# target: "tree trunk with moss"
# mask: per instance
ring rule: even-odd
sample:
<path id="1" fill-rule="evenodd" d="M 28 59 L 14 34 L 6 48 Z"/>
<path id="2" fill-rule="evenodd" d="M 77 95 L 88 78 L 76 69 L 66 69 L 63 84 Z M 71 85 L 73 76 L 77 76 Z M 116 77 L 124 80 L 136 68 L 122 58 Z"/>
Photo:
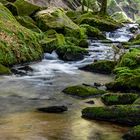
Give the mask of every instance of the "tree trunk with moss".
<path id="1" fill-rule="evenodd" d="M 104 15 L 107 14 L 107 0 L 102 0 L 101 4 L 101 8 L 100 13 Z"/>

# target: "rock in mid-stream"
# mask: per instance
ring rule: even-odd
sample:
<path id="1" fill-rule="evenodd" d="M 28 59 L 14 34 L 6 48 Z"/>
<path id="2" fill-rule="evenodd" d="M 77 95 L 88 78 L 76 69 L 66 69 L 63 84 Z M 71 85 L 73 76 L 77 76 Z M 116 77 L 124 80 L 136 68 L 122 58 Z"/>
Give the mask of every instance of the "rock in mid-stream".
<path id="1" fill-rule="evenodd" d="M 69 109 L 65 106 L 51 106 L 49 107 L 39 108 L 36 110 L 46 113 L 61 113 L 67 111 Z"/>

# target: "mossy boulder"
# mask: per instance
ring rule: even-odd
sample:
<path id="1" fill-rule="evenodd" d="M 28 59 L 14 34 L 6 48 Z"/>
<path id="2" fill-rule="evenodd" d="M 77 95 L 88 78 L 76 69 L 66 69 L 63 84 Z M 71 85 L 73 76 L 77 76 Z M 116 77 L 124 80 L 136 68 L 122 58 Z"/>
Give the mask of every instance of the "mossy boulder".
<path id="1" fill-rule="evenodd" d="M 140 65 L 140 49 L 131 49 L 128 53 L 124 54 L 120 62 L 119 62 L 117 67 L 127 67 L 131 69 L 134 69 L 139 67 Z"/>
<path id="2" fill-rule="evenodd" d="M 76 19 L 75 22 L 79 24 L 87 24 L 96 28 L 97 28 L 102 31 L 111 31 L 116 29 L 120 27 L 121 25 L 121 24 L 117 22 L 113 19 L 111 17 L 107 16 L 98 15 L 96 12 L 96 14 L 89 12 L 84 14 L 83 14 Z"/>
<path id="3" fill-rule="evenodd" d="M 106 84 L 108 90 L 118 91 L 127 92 L 136 91 L 140 91 L 140 63 L 139 59 L 140 51 L 139 49 L 133 49 L 128 52 L 122 57 L 120 61 L 116 67 L 114 72 L 116 75 L 115 81 L 110 83 Z"/>
<path id="4" fill-rule="evenodd" d="M 76 85 L 78 86 L 74 86 L 68 87 L 62 91 L 66 94 L 71 95 L 78 97 L 85 98 L 99 96 L 106 93 L 106 91 L 100 90 L 94 87 L 87 86 L 81 85 Z"/>
<path id="5" fill-rule="evenodd" d="M 21 16 L 25 16 L 30 15 L 38 11 L 40 8 L 39 6 L 33 4 L 26 0 L 17 0 L 13 3 L 12 3 L 17 9 L 18 15 Z"/>
<path id="6" fill-rule="evenodd" d="M 105 39 L 105 35 L 103 35 L 103 33 L 97 28 L 91 26 L 87 24 L 81 24 L 80 27 L 82 27 L 86 29 L 86 33 L 88 36 L 89 37 L 93 37 L 97 39 Z"/>
<path id="7" fill-rule="evenodd" d="M 6 65 L 11 65 L 19 63 L 27 62 L 37 60 L 41 58 L 42 56 L 42 48 L 39 43 L 39 42 L 41 39 L 41 35 L 28 29 L 19 24 L 15 18 L 8 9 L 1 4 L 0 5 L 0 37 L 0 63 Z"/>
<path id="8" fill-rule="evenodd" d="M 103 61 L 98 61 L 88 65 L 82 68 L 80 68 L 80 69 L 92 72 L 104 74 L 111 74 L 114 68 L 115 68 L 116 62 L 107 60 L 101 60 Z"/>
<path id="9" fill-rule="evenodd" d="M 140 125 L 138 125 L 132 128 L 124 135 L 123 134 L 123 139 L 126 140 L 140 140 Z"/>
<path id="10" fill-rule="evenodd" d="M 23 26 L 33 31 L 40 33 L 42 31 L 37 27 L 36 23 L 31 17 L 27 16 L 17 16 L 15 17 L 18 22 Z"/>
<path id="11" fill-rule="evenodd" d="M 64 37 L 63 34 L 59 34 L 54 30 L 50 30 L 45 33 L 45 36 L 41 43 L 43 46 L 44 51 L 50 53 L 54 52 L 55 50 L 59 57 L 59 58 L 63 60 L 70 61 L 82 60 L 85 57 L 83 56 L 88 54 L 88 51 L 83 48 L 81 48 L 75 44 L 70 41 L 72 40 L 68 40 L 70 39 Z"/>
<path id="12" fill-rule="evenodd" d="M 36 18 L 39 28 L 43 30 L 43 31 L 47 31 L 49 29 L 55 29 L 57 31 L 62 32 L 60 33 L 64 32 L 65 28 L 72 29 L 79 29 L 79 26 L 74 23 L 65 13 L 62 9 L 58 9 L 54 8 L 55 9 L 49 9 L 41 11 L 36 14 Z"/>
<path id="13" fill-rule="evenodd" d="M 8 75 L 12 73 L 10 69 L 9 68 L 4 66 L 5 65 L 0 64 L 0 75 Z"/>
<path id="14" fill-rule="evenodd" d="M 82 110 L 82 117 L 89 119 L 99 120 L 112 122 L 124 124 L 128 125 L 132 125 L 132 126 L 140 124 L 140 118 L 139 120 L 140 114 L 140 106 L 138 105 L 115 105 L 117 106 L 101 107 L 88 107 Z"/>
<path id="15" fill-rule="evenodd" d="M 101 98 L 103 102 L 107 105 L 118 105 L 122 104 L 123 105 L 127 104 L 131 104 L 140 96 L 138 94 L 128 93 L 109 93 L 104 95 L 101 97 Z"/>

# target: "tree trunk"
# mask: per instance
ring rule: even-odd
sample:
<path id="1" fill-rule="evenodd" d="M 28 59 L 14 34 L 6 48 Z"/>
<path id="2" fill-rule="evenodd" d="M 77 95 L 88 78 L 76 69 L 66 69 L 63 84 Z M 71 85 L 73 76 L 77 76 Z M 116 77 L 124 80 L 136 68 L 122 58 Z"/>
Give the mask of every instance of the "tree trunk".
<path id="1" fill-rule="evenodd" d="M 100 13 L 104 15 L 107 14 L 107 0 L 102 0 Z"/>

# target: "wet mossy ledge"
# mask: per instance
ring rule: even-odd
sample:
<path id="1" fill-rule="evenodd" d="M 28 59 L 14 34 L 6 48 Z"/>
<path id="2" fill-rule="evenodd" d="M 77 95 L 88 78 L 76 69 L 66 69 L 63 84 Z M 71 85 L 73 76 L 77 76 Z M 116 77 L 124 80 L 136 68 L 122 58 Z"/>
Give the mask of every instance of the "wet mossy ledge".
<path id="1" fill-rule="evenodd" d="M 139 75 L 140 71 L 140 49 L 130 49 L 128 53 L 127 51 L 126 55 L 125 53 L 118 64 L 115 68 L 114 72 L 116 75 L 114 82 L 113 82 L 106 84 L 107 89 L 110 90 L 114 91 L 129 92 L 133 91 L 138 92 L 140 91 L 140 73 Z"/>
<path id="2" fill-rule="evenodd" d="M 130 104 L 135 103 L 133 102 L 137 100 L 136 99 L 140 96 L 138 94 L 128 93 L 108 93 L 104 95 L 101 97 L 101 98 L 104 104 L 107 105 L 121 105 Z"/>
<path id="3" fill-rule="evenodd" d="M 113 71 L 117 63 L 118 62 L 106 60 L 100 60 L 102 61 L 98 61 L 93 63 L 79 69 L 83 70 L 96 73 L 105 74 L 111 74 Z"/>
<path id="4" fill-rule="evenodd" d="M 124 135 L 123 134 L 123 139 L 126 140 L 140 140 L 140 125 L 138 125 L 132 128 Z"/>
<path id="5" fill-rule="evenodd" d="M 94 87 L 87 86 L 81 85 L 77 85 L 75 86 L 71 86 L 64 89 L 63 92 L 64 93 L 68 95 L 71 95 L 77 97 L 84 98 L 95 97 L 100 96 L 106 93 L 106 91 L 98 89 Z"/>
<path id="6" fill-rule="evenodd" d="M 115 105 L 117 106 L 101 107 L 88 107 L 82 110 L 82 117 L 85 118 L 89 119 L 98 120 L 107 121 L 117 123 L 128 125 L 135 126 L 135 125 L 139 125 L 140 123 L 140 118 L 139 120 L 140 114 L 140 106 L 138 105 Z"/>

